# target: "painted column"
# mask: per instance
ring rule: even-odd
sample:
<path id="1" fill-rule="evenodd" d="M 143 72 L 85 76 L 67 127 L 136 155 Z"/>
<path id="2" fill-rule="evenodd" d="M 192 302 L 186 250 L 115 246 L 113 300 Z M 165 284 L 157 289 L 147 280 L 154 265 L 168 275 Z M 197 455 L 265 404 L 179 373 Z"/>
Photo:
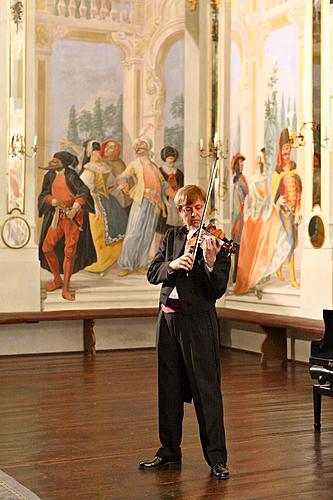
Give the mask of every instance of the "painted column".
<path id="1" fill-rule="evenodd" d="M 310 182 L 310 189 L 307 190 L 305 203 L 306 211 L 304 224 L 305 222 L 307 229 L 311 218 L 316 214 L 322 218 L 325 228 L 325 240 L 322 248 L 313 248 L 307 233 L 303 249 L 301 273 L 301 315 L 322 318 L 322 309 L 327 308 L 331 309 L 333 304 L 333 285 L 332 280 L 333 276 L 332 253 L 332 221 L 333 209 L 331 197 L 333 190 L 332 155 L 332 140 L 325 144 L 324 139 L 327 131 L 332 131 L 332 122 L 333 118 L 332 107 L 333 86 L 332 81 L 332 58 L 331 49 L 333 41 L 333 6 L 328 5 L 330 1 L 326 0 L 321 3 L 321 136 L 321 208 L 312 206 L 312 182 Z M 312 57 L 308 57 L 312 52 L 312 2 L 306 2 L 306 20 L 305 31 L 306 35 L 304 53 L 304 60 L 306 80 L 303 87 L 305 95 L 304 102 L 306 109 L 304 121 L 312 121 Z M 313 171 L 313 135 L 311 127 L 306 127 L 305 175 L 307 179 L 312 179 Z"/>
<path id="2" fill-rule="evenodd" d="M 206 41 L 207 29 L 205 29 L 207 16 L 207 7 L 204 2 L 200 2 L 195 10 L 191 10 L 186 2 L 185 25 L 185 74 L 184 85 L 185 89 L 184 112 L 184 155 L 185 177 L 185 184 L 198 184 L 205 188 L 207 184 L 207 178 L 205 161 L 200 159 L 199 152 L 199 142 L 200 136 L 207 140 L 207 132 L 205 128 L 207 123 L 207 61 L 207 52 Z"/>
<path id="3" fill-rule="evenodd" d="M 1 232 L 3 237 L 0 241 L 0 312 L 40 311 L 40 269 L 36 239 L 36 221 L 35 158 L 26 157 L 25 184 L 25 199 L 23 213 L 15 208 L 10 215 L 7 208 L 8 171 L 9 123 L 9 111 L 8 107 L 9 99 L 9 53 L 7 44 L 2 44 L 1 49 L 4 66 L 0 86 L 0 106 L 8 118 L 1 123 L 0 146 L 1 156 L 4 160 L 2 170 L 0 174 L 2 188 L 0 195 L 0 216 Z M 25 137 L 26 153 L 31 154 L 31 148 L 35 142 L 34 138 L 36 134 L 35 113 L 35 58 L 34 51 L 35 1 L 23 2 L 26 9 L 24 18 L 27 33 L 24 57 L 29 79 L 25 73 L 22 77 L 25 81 L 25 98 L 22 103 L 25 108 Z M 27 240 L 21 248 L 11 248 L 14 239 L 8 239 L 8 228 L 12 227 L 10 221 L 13 216 L 14 228 L 20 227 L 27 228 Z M 11 18 L 9 7 L 9 2 L 1 2 L 0 9 L 0 35 L 2 40 L 8 40 L 8 29 Z"/>

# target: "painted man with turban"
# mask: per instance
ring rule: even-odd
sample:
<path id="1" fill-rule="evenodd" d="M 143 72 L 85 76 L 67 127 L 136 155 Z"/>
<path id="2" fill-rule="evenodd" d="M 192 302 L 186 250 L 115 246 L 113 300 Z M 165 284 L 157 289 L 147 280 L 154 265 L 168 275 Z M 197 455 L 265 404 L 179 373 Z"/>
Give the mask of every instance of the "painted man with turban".
<path id="1" fill-rule="evenodd" d="M 47 285 L 46 289 L 49 293 L 62 287 L 62 297 L 67 300 L 75 300 L 74 296 L 69 289 L 70 279 L 72 274 L 84 268 L 88 265 L 96 261 L 96 254 L 90 230 L 88 212 L 94 213 L 94 203 L 88 188 L 74 170 L 78 163 L 78 158 L 65 150 L 54 154 L 48 165 L 43 181 L 42 190 L 38 198 L 39 216 L 43 218 L 39 249 L 39 254 L 41 266 L 53 274 L 53 281 Z M 63 280 L 61 274 L 65 275 Z"/>
<path id="2" fill-rule="evenodd" d="M 146 136 L 141 136 L 134 141 L 133 148 L 136 154 L 136 159 L 131 162 L 118 178 L 119 185 L 133 200 L 129 214 L 129 218 L 121 254 L 118 262 L 121 268 L 118 276 L 125 276 L 135 270 L 145 274 L 147 270 L 149 253 L 159 220 L 160 214 L 166 215 L 164 200 L 166 196 L 174 197 L 175 192 L 165 180 L 158 168 L 151 159 L 152 142 L 150 138 Z M 130 189 L 129 182 L 131 178 L 134 183 Z"/>

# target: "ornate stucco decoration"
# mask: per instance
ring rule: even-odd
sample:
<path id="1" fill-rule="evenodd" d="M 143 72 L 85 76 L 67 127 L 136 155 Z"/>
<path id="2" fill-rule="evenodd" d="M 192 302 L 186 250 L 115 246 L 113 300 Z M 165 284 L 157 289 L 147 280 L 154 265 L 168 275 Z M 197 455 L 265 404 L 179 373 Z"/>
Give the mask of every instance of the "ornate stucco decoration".
<path id="1" fill-rule="evenodd" d="M 110 43 L 114 44 L 116 46 L 121 50 L 124 55 L 123 61 L 123 65 L 130 69 L 133 63 L 134 45 L 133 41 L 133 37 L 129 37 L 126 33 L 122 32 L 110 32 L 108 38 Z"/>
<path id="2" fill-rule="evenodd" d="M 148 70 L 145 84 L 146 88 L 146 93 L 150 95 L 152 95 L 156 94 L 157 88 L 157 81 L 158 79 L 154 73 L 154 71 L 152 70 Z"/>
<path id="3" fill-rule="evenodd" d="M 50 39 L 50 35 L 49 31 L 45 26 L 37 25 L 36 28 L 36 34 L 35 32 L 36 40 L 36 44 L 40 47 L 46 47 L 49 43 Z"/>
<path id="4" fill-rule="evenodd" d="M 157 75 L 155 71 L 152 68 L 147 71 L 147 77 L 145 81 L 145 87 L 147 95 L 153 96 L 152 105 L 152 111 L 156 118 L 156 126 L 160 127 L 163 121 L 164 113 L 165 96 L 166 92 L 164 83 Z"/>
<path id="5" fill-rule="evenodd" d="M 190 12 L 191 11 L 195 11 L 197 7 L 198 1 L 199 0 L 188 0 L 188 4 Z"/>
<path id="6" fill-rule="evenodd" d="M 152 27 L 146 35 L 142 37 L 136 37 L 134 45 L 135 55 L 138 57 L 143 57 L 147 51 L 152 39 L 158 30 L 159 30 L 161 22 L 160 19 L 156 19 Z"/>

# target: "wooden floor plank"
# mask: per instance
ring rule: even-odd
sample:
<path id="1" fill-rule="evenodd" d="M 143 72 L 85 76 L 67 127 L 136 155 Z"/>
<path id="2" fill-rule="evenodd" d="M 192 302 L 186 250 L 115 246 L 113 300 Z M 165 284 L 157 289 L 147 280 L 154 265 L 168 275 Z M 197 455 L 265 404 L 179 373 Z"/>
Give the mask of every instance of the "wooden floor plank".
<path id="1" fill-rule="evenodd" d="M 227 481 L 212 480 L 201 451 L 195 414 L 192 406 L 186 404 L 183 445 L 183 466 L 178 470 L 166 470 L 151 472 L 138 470 L 137 465 L 140 460 L 152 457 L 158 447 L 157 430 L 156 359 L 154 350 L 99 352 L 95 360 L 84 358 L 81 354 L 10 357 L 0 358 L 1 396 L 0 429 L 0 468 L 45 500 L 82 500 L 201 499 L 315 499 L 331 499 L 333 495 L 333 399 L 323 398 L 322 421 L 322 433 L 313 433 L 312 382 L 307 364 L 289 363 L 285 372 L 276 364 L 263 369 L 260 365 L 258 355 L 226 349 L 221 352 L 222 382 L 231 478 Z"/>

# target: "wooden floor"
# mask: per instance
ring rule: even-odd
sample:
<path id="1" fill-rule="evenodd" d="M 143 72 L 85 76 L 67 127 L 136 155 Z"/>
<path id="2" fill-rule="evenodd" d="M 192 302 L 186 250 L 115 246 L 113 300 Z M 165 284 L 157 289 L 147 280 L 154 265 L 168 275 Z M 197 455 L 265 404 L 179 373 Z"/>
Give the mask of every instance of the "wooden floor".
<path id="1" fill-rule="evenodd" d="M 313 433 L 312 386 L 307 364 L 290 363 L 285 373 L 277 365 L 261 369 L 258 355 L 230 350 L 222 351 L 223 392 L 231 478 L 227 481 L 211 480 L 209 468 L 202 457 L 193 407 L 187 404 L 184 424 L 183 463 L 181 470 L 143 471 L 137 469 L 138 461 L 153 457 L 157 447 L 156 367 L 154 350 L 99 352 L 95 361 L 87 359 L 81 354 L 0 358 L 1 400 L 0 425 L 0 468 L 45 500 L 156 499 L 276 499 L 333 499 L 333 398 L 323 398 L 322 433 Z"/>

